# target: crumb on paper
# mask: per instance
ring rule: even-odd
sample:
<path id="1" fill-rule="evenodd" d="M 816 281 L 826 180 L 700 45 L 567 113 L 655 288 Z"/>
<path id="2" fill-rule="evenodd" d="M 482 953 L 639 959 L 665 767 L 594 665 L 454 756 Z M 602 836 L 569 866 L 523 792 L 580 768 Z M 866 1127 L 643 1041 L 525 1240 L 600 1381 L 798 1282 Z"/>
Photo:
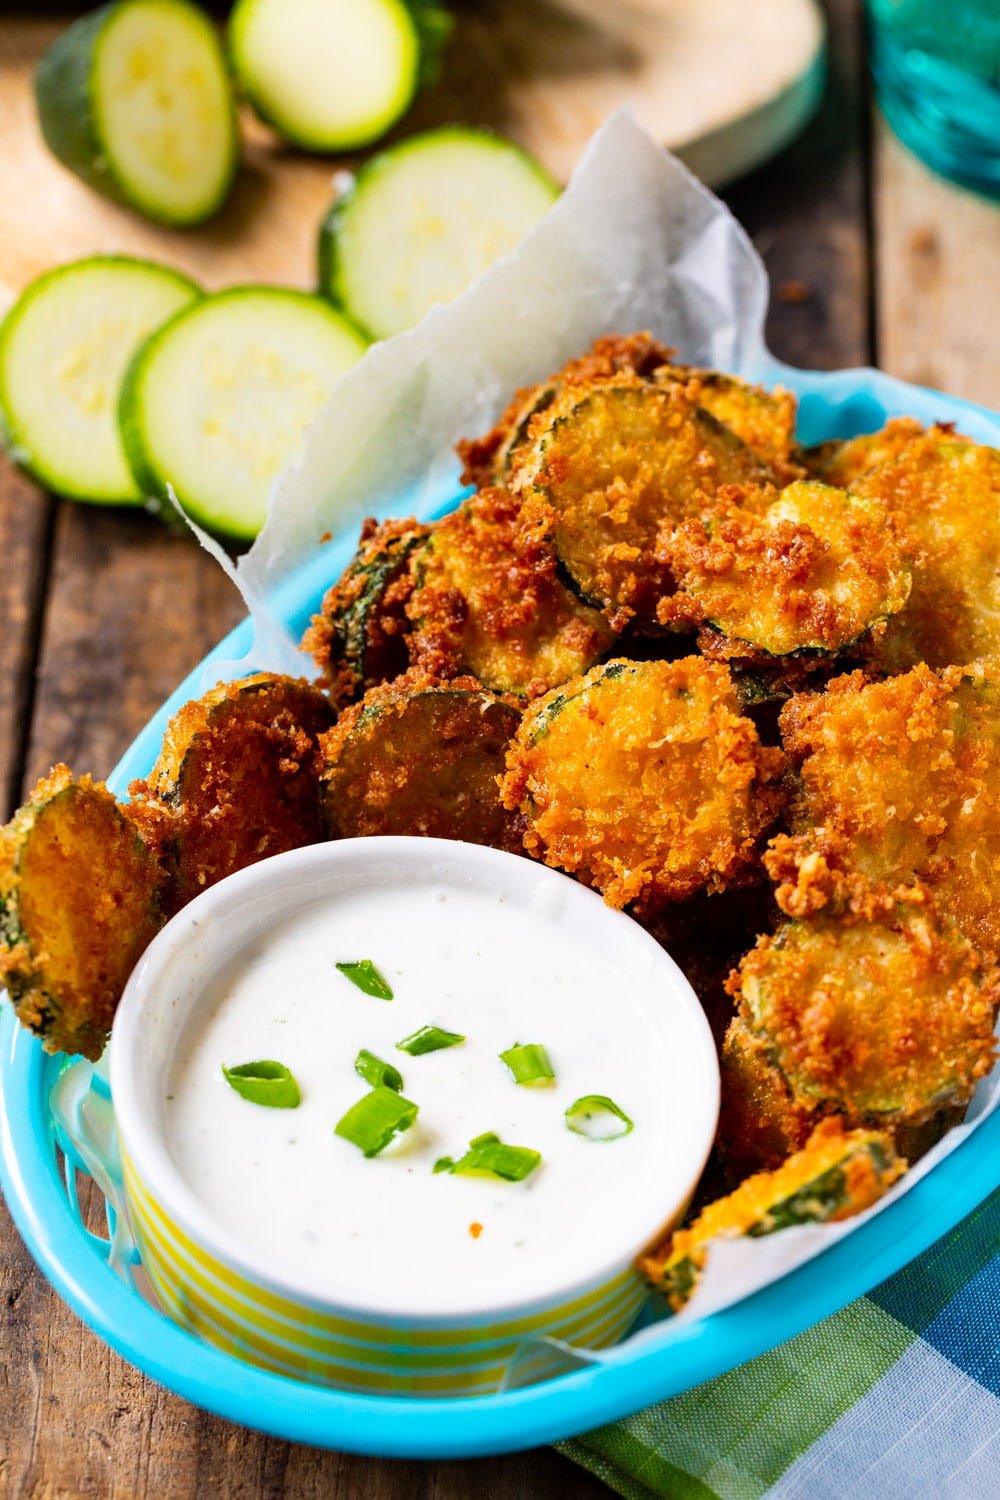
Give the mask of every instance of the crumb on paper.
<path id="1" fill-rule="evenodd" d="M 483 1225 L 478 1222 L 472 1222 L 469 1226 L 469 1232 L 473 1239 L 478 1239 L 483 1230 Z"/>
<path id="2" fill-rule="evenodd" d="M 802 280 L 791 279 L 778 284 L 777 293 L 778 298 L 782 303 L 795 304 L 802 304 L 811 298 L 813 290 L 809 283 Z"/>

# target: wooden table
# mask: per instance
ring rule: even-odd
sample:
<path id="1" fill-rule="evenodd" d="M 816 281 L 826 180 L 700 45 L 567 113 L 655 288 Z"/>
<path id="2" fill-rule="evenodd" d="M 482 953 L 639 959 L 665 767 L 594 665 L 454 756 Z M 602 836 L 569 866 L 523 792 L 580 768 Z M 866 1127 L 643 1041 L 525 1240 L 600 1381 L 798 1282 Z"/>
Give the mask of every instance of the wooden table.
<path id="1" fill-rule="evenodd" d="M 797 146 L 733 190 L 728 198 L 766 260 L 775 292 L 768 333 L 774 353 L 802 366 L 833 367 L 875 362 L 899 376 L 1000 407 L 1000 362 L 991 357 L 1000 289 L 1000 210 L 931 176 L 871 119 L 859 7 L 853 0 L 831 0 L 833 78 L 821 116 Z M 426 1464 L 366 1460 L 293 1445 L 234 1427 L 165 1392 L 120 1360 L 82 1326 L 38 1273 L 0 1205 L 0 1496 L 52 1500 L 81 1496 L 147 1500 L 186 1500 L 190 1497 L 297 1497 L 456 1500 L 608 1495 L 605 1486 L 548 1450 L 473 1462 Z M 0 459 L 0 813 L 6 818 L 34 780 L 60 758 L 79 770 L 106 773 L 149 715 L 242 612 L 231 587 L 210 559 L 187 540 L 170 535 L 145 516 L 70 505 L 47 497 Z M 0 275 L 11 246 L 0 248 Z"/>

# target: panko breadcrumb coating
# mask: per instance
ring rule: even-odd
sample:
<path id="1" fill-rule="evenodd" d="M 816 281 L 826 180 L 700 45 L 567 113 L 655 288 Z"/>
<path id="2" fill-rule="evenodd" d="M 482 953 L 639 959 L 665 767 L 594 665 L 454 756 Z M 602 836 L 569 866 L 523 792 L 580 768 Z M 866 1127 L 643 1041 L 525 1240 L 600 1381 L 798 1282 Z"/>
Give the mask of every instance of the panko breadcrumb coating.
<path id="1" fill-rule="evenodd" d="M 559 579 L 553 547 L 521 525 L 521 503 L 496 486 L 479 492 L 435 526 L 415 568 L 417 585 L 406 609 L 412 624 L 410 652 L 415 664 L 444 679 L 468 673 L 493 690 L 534 698 L 587 669 L 610 649 L 615 636 L 602 616 L 579 601 Z"/>
<path id="2" fill-rule="evenodd" d="M 793 394 L 779 385 L 771 390 L 716 371 L 673 365 L 656 372 L 656 379 L 676 379 L 686 383 L 692 399 L 733 432 L 766 463 L 781 487 L 804 476 L 805 470 L 799 461 L 795 439 L 795 429 L 797 405 Z"/>
<path id="3" fill-rule="evenodd" d="M 914 887 L 904 899 L 876 901 L 869 915 L 821 913 L 781 925 L 774 936 L 762 936 L 729 981 L 743 1026 L 767 1048 L 768 1062 L 779 1071 L 796 1105 L 844 1115 L 851 1124 L 919 1125 L 945 1108 L 967 1104 L 979 1079 L 991 1069 L 995 1053 L 994 1024 L 1000 997 L 1000 976 L 955 929 L 940 920 L 926 891 Z"/>
<path id="4" fill-rule="evenodd" d="M 919 878 L 931 888 L 941 909 L 984 953 L 1000 952 L 1000 662 L 938 670 L 921 665 L 903 676 L 871 683 L 859 672 L 834 679 L 825 693 L 795 696 L 782 710 L 780 721 L 784 744 L 798 771 L 790 815 L 794 832 L 806 835 L 818 828 L 850 844 L 850 863 L 870 879 L 893 887 Z"/>
<path id="5" fill-rule="evenodd" d="M 0 832 L 0 980 L 6 987 L 20 1021 L 44 1040 L 46 1050 L 79 1053 L 95 1061 L 103 1049 L 120 995 L 133 967 L 162 924 L 157 865 L 106 789 L 86 775 L 75 781 L 67 767 L 60 764 L 34 788 L 27 802 Z"/>
<path id="6" fill-rule="evenodd" d="M 922 662 L 936 668 L 1000 654 L 1000 451 L 934 429 L 904 445 L 898 456 L 873 468 L 856 481 L 855 492 L 887 504 L 915 559 L 912 591 L 906 609 L 891 623 L 872 654 L 873 664 L 883 671 L 901 671 Z"/>
<path id="7" fill-rule="evenodd" d="M 832 1117 L 816 1127 L 803 1147 L 773 1171 L 759 1173 L 742 1183 L 732 1194 L 707 1206 L 690 1226 L 675 1231 L 666 1244 L 641 1260 L 640 1269 L 655 1288 L 665 1294 L 674 1311 L 679 1311 L 693 1291 L 704 1268 L 710 1241 L 721 1238 L 758 1237 L 798 1224 L 842 1221 L 871 1207 L 906 1170 L 907 1162 L 898 1156 L 890 1138 L 884 1132 L 846 1129 L 843 1121 Z"/>
<path id="8" fill-rule="evenodd" d="M 898 458 L 914 439 L 923 436 L 927 429 L 916 419 L 904 417 L 889 420 L 883 429 L 844 440 L 833 439 L 804 452 L 802 456 L 809 473 L 824 483 L 851 489 L 862 475 L 881 464 Z M 944 432 L 940 427 L 931 431 Z"/>
<path id="9" fill-rule="evenodd" d="M 323 741 L 323 796 L 329 836 L 409 835 L 449 838 L 520 852 L 524 818 L 502 807 L 498 786 L 507 747 L 519 724 L 519 710 L 469 676 L 444 683 L 414 668 L 397 681 L 369 690 L 362 701 L 344 712 Z"/>
<path id="10" fill-rule="evenodd" d="M 220 685 L 199 699 L 186 704 L 170 720 L 157 761 L 147 778 L 131 783 L 127 813 L 151 847 L 159 850 L 173 893 L 172 905 L 181 905 L 207 886 L 265 857 L 319 841 L 324 837 L 319 790 L 319 736 L 332 723 L 332 709 L 321 691 L 304 680 L 263 673 Z"/>
<path id="11" fill-rule="evenodd" d="M 671 662 L 614 660 L 531 704 L 508 754 L 503 796 L 506 807 L 523 811 L 529 821 L 524 843 L 530 852 L 594 885 L 616 908 L 631 904 L 643 915 L 702 890 L 718 890 L 750 874 L 759 840 L 778 814 L 783 795 L 777 780 L 785 763 L 781 750 L 762 746 L 752 722 L 740 715 L 730 675 L 726 666 L 691 657 Z"/>
<path id="12" fill-rule="evenodd" d="M 661 600 L 656 613 L 661 624 L 707 624 L 716 636 L 710 654 L 766 663 L 796 653 L 833 655 L 853 646 L 903 608 L 910 590 L 910 571 L 884 505 L 817 482 L 797 481 L 786 487 L 762 515 L 738 506 L 722 506 L 713 516 L 687 520 L 666 539 L 660 552 L 680 591 Z"/>
<path id="13" fill-rule="evenodd" d="M 411 519 L 382 522 L 369 519 L 363 523 L 357 551 L 338 581 L 326 593 L 319 614 L 314 617 L 301 642 L 301 649 L 311 654 L 325 680 L 332 702 L 339 707 L 360 697 L 367 688 L 398 676 L 408 666 L 406 603 L 413 586 L 410 558 L 424 543 L 431 529 Z"/>

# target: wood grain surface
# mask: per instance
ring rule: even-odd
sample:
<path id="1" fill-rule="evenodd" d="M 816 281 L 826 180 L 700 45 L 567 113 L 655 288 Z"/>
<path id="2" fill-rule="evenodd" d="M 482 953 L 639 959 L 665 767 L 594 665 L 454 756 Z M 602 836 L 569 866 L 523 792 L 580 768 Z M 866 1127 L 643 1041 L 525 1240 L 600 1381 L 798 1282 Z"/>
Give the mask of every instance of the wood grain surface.
<path id="1" fill-rule="evenodd" d="M 853 0 L 831 0 L 835 69 L 822 116 L 799 144 L 729 195 L 769 266 L 775 291 L 768 327 L 773 351 L 793 362 L 820 368 L 867 362 L 877 351 L 890 371 L 1000 406 L 1000 370 L 988 351 L 993 332 L 988 309 L 998 300 L 998 208 L 935 179 L 879 128 L 872 143 L 858 7 Z M 67 1309 L 38 1273 L 0 1205 L 0 1500 L 215 1500 L 313 1500 L 552 1500 L 566 1495 L 593 1500 L 609 1490 L 550 1450 L 451 1464 L 374 1461 L 293 1445 L 234 1427 L 162 1390 L 111 1353 Z M 230 586 L 204 553 L 144 516 L 52 502 L 0 460 L 0 793 L 5 817 L 35 776 L 63 758 L 79 769 L 106 772 L 154 708 L 240 614 Z M 221 280 L 228 237 L 268 212 L 267 165 L 214 243 L 198 251 Z M 11 109 L 9 59 L 0 62 L 0 118 Z M 93 209 L 85 189 L 62 181 L 81 215 Z M 164 236 L 159 254 L 183 261 L 181 237 Z M 49 22 L 18 20 L 29 48 Z M 10 269 L 10 229 L 0 237 L 0 278 Z M 288 160 L 281 169 L 305 178 L 316 165 Z M 65 256 L 97 248 L 84 239 L 59 246 Z M 126 235 L 130 221 L 111 208 L 114 232 Z M 265 274 L 265 249 L 260 260 L 242 274 Z M 41 222 L 52 209 L 43 195 L 37 209 Z M 293 249 L 308 264 L 306 238 Z M 13 170 L 6 151 L 0 174 Z"/>

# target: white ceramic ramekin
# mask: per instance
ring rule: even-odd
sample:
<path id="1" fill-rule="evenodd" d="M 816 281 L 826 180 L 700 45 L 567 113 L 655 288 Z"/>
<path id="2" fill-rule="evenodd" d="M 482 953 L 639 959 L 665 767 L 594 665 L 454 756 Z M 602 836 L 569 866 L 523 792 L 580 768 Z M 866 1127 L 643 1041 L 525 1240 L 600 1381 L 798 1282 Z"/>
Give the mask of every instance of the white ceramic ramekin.
<path id="1" fill-rule="evenodd" d="M 585 1348 L 607 1347 L 626 1333 L 644 1297 L 633 1263 L 638 1254 L 683 1212 L 701 1173 L 715 1132 L 719 1099 L 718 1063 L 710 1032 L 695 994 L 670 957 L 637 924 L 567 877 L 520 857 L 473 845 L 419 838 L 370 838 L 321 844 L 266 860 L 205 891 L 166 926 L 138 964 L 118 1009 L 111 1042 L 111 1086 L 124 1166 L 128 1205 L 145 1269 L 161 1302 L 178 1322 L 217 1346 L 266 1368 L 312 1381 L 376 1394 L 467 1395 L 496 1390 L 518 1348 L 547 1335 Z M 543 907 L 577 939 L 611 955 L 622 973 L 663 1003 L 650 1005 L 650 1023 L 684 1064 L 695 1103 L 683 1134 L 669 1144 L 672 1180 L 685 1186 L 667 1202 L 653 1189 L 623 1230 L 615 1255 L 552 1294 L 462 1318 L 363 1306 L 338 1291 L 334 1266 L 327 1286 L 317 1287 L 241 1245 L 188 1186 L 172 1160 L 165 1130 L 165 1081 L 184 1028 L 212 978 L 255 937 L 309 903 L 335 901 L 337 894 L 392 883 L 443 882 L 501 895 L 512 909 Z M 657 1184 L 657 1159 L 649 1161 L 648 1182 Z"/>

